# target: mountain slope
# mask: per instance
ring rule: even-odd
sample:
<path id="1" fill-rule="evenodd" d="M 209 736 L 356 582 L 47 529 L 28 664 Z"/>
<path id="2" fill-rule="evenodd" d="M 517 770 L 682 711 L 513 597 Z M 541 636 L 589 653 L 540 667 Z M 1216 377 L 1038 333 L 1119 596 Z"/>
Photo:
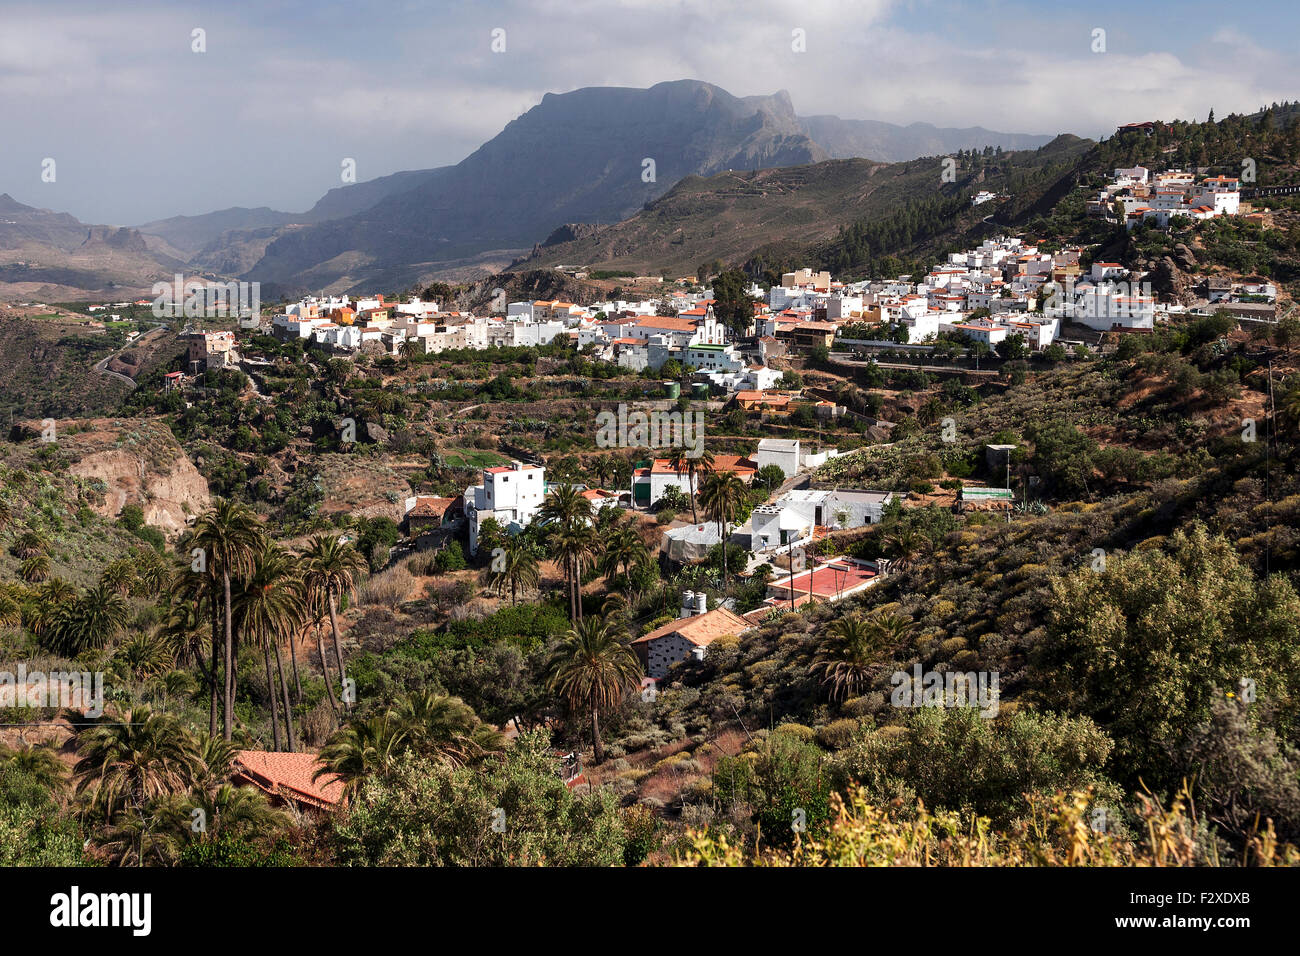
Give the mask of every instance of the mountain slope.
<path id="1" fill-rule="evenodd" d="M 405 263 L 415 272 L 427 263 L 467 256 L 487 250 L 531 245 L 565 221 L 617 221 L 661 194 L 686 175 L 818 162 L 828 155 L 802 132 L 787 94 L 739 99 L 716 87 L 693 81 L 676 81 L 647 89 L 593 88 L 549 95 L 465 160 L 411 190 L 390 197 L 357 215 L 289 232 L 273 241 L 249 278 L 292 284 L 310 274 L 314 286 L 331 276 L 350 274 L 358 281 L 377 269 Z"/>
<path id="2" fill-rule="evenodd" d="M 964 150 L 998 147 L 1004 150 L 1035 149 L 1048 143 L 1052 136 L 996 132 L 979 127 L 961 128 L 942 128 L 920 122 L 902 126 L 874 120 L 846 120 L 836 116 L 822 115 L 799 118 L 802 129 L 834 158 L 866 157 L 882 162 L 902 162 L 922 156 L 942 155 Z"/>
<path id="3" fill-rule="evenodd" d="M 943 184 L 941 156 L 888 165 L 860 159 L 834 160 L 800 167 L 723 173 L 710 177 L 689 177 L 629 219 L 586 236 L 542 246 L 514 267 L 515 272 L 569 263 L 599 269 L 679 275 L 693 273 L 700 263 L 718 260 L 737 267 L 757 258 L 769 264 L 808 255 L 834 260 L 840 268 L 861 268 L 856 248 L 844 247 L 844 230 L 858 222 L 878 221 L 925 203 L 941 204 L 943 231 L 971 227 L 994 210 L 988 206 L 970 207 L 969 196 L 978 189 L 1005 190 L 1013 184 L 1035 195 L 1073 166 L 1093 143 L 1066 134 L 1039 150 L 1005 153 L 998 157 L 962 160 L 954 183 Z"/>
<path id="4" fill-rule="evenodd" d="M 0 196 L 0 293 L 8 297 L 52 300 L 91 297 L 122 297 L 127 293 L 144 294 L 156 280 L 170 278 L 183 263 L 172 256 L 152 250 L 139 230 L 81 223 L 75 216 L 25 205 L 6 194 Z"/>
<path id="5" fill-rule="evenodd" d="M 256 229 L 269 226 L 278 226 L 301 220 L 292 214 L 281 212 L 265 207 L 250 208 L 232 207 L 227 209 L 195 216 L 178 216 L 137 226 L 141 233 L 163 239 L 174 248 L 191 256 L 222 235 L 231 231 Z"/>

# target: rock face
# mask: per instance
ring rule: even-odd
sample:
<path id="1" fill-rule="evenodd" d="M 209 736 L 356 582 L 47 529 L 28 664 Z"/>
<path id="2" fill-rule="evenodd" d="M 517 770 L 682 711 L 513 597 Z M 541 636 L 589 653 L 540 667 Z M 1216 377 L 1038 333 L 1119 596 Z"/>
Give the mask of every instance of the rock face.
<path id="1" fill-rule="evenodd" d="M 204 511 L 210 502 L 208 483 L 161 421 L 93 419 L 56 422 L 57 446 L 71 461 L 68 473 L 103 488 L 103 496 L 89 495 L 94 510 L 108 518 L 115 518 L 127 504 L 140 505 L 146 523 L 172 535 L 186 528 L 190 517 Z M 23 435 L 31 434 L 31 427 L 22 428 Z"/>
<path id="2" fill-rule="evenodd" d="M 85 252 L 101 247 L 122 251 L 137 253 L 146 256 L 151 254 L 140 231 L 129 228 L 118 228 L 110 226 L 93 226 L 88 229 L 86 237 L 79 250 Z"/>
<path id="3" fill-rule="evenodd" d="M 178 533 L 186 527 L 189 517 L 203 511 L 209 502 L 208 483 L 188 459 L 181 456 L 168 471 L 160 473 L 146 469 L 142 461 L 131 452 L 120 450 L 109 450 L 88 455 L 69 470 L 75 476 L 102 480 L 107 486 L 103 505 L 95 509 L 107 517 L 116 517 L 127 504 L 137 504 L 142 508 L 146 524 L 157 527 L 168 535 Z"/>
<path id="4" fill-rule="evenodd" d="M 553 230 L 543 243 L 538 244 L 534 249 L 595 236 L 602 228 L 598 224 L 575 223 L 567 223 Z"/>
<path id="5" fill-rule="evenodd" d="M 1193 297 L 1191 280 L 1180 268 L 1178 263 L 1173 257 L 1165 256 L 1156 262 L 1146 277 L 1146 281 L 1150 282 L 1152 290 L 1161 301 L 1175 301 L 1185 304 L 1189 304 Z"/>

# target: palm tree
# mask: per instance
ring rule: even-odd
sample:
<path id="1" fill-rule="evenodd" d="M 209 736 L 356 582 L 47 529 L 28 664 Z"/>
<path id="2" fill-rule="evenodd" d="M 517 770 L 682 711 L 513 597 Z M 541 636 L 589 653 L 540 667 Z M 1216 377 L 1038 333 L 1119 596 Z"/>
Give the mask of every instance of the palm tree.
<path id="1" fill-rule="evenodd" d="M 519 589 L 529 590 L 538 587 L 540 582 L 540 572 L 537 560 L 533 554 L 529 543 L 520 536 L 510 536 L 504 544 L 501 565 L 498 569 L 492 571 L 492 582 L 498 594 L 502 594 L 508 586 L 513 606 L 516 602 Z"/>
<path id="2" fill-rule="evenodd" d="M 49 556 L 40 552 L 25 558 L 21 561 L 19 572 L 23 580 L 29 583 L 39 583 L 45 581 L 49 576 L 51 565 Z"/>
<path id="3" fill-rule="evenodd" d="M 549 492 L 539 512 L 539 520 L 552 525 L 552 538 L 556 553 L 562 560 L 570 594 L 571 622 L 581 618 L 581 600 L 580 595 L 582 558 L 595 549 L 591 530 L 592 510 L 591 503 L 571 484 L 559 484 Z"/>
<path id="4" fill-rule="evenodd" d="M 144 681 L 171 671 L 175 664 L 175 654 L 167 637 L 143 634 L 137 634 L 125 641 L 119 648 L 114 658 L 136 681 Z"/>
<path id="5" fill-rule="evenodd" d="M 581 595 L 582 567 L 584 559 L 595 552 L 598 542 L 594 528 L 587 524 L 578 523 L 570 525 L 557 525 L 551 533 L 552 545 L 555 553 L 560 559 L 566 570 L 566 579 L 569 589 L 571 621 L 582 620 L 582 599 Z"/>
<path id="6" fill-rule="evenodd" d="M 47 540 L 39 533 L 33 530 L 27 530 L 17 537 L 13 549 L 17 557 L 24 559 L 47 552 L 49 545 Z"/>
<path id="7" fill-rule="evenodd" d="M 343 782 L 345 798 L 351 795 L 369 775 L 386 772 L 410 744 L 406 726 L 393 715 L 386 713 L 363 721 L 353 721 L 332 735 L 320 752 L 319 758 L 321 766 L 313 775 L 313 780 L 333 773 Z"/>
<path id="8" fill-rule="evenodd" d="M 22 601 L 23 593 L 20 587 L 0 584 L 0 627 L 13 627 L 22 622 Z"/>
<path id="9" fill-rule="evenodd" d="M 179 841 L 195 839 L 191 826 L 195 809 L 202 810 L 205 828 L 198 840 L 214 840 L 224 833 L 239 833 L 252 837 L 272 833 L 288 824 L 288 816 L 282 811 L 272 808 L 263 794 L 254 788 L 224 782 L 212 790 L 198 790 L 180 805 L 181 813 L 171 817 L 172 829 Z"/>
<path id="10" fill-rule="evenodd" d="M 885 548 L 892 557 L 892 565 L 900 571 L 908 569 L 919 557 L 933 552 L 934 544 L 931 538 L 914 528 L 900 528 L 885 536 L 883 543 Z"/>
<path id="11" fill-rule="evenodd" d="M 710 473 L 703 483 L 700 497 L 710 518 L 718 523 L 722 556 L 722 588 L 725 592 L 727 579 L 726 550 L 729 524 L 734 519 L 747 490 L 741 479 L 732 472 L 715 472 Z"/>
<path id="12" fill-rule="evenodd" d="M 614 578 L 621 567 L 625 578 L 629 575 L 632 566 L 639 566 L 648 559 L 649 552 L 634 526 L 625 522 L 615 527 L 605 539 L 601 563 L 601 571 L 605 574 L 607 589 L 612 588 Z"/>
<path id="13" fill-rule="evenodd" d="M 212 566 L 208 566 L 205 573 L 195 573 L 189 564 L 179 563 L 172 572 L 168 589 L 171 606 L 164 628 L 177 642 L 183 656 L 195 659 L 208 685 L 209 695 L 209 736 L 217 735 L 218 691 L 218 660 L 220 656 L 220 634 L 221 592 L 220 582 Z M 202 640 L 198 632 L 206 617 L 210 629 L 211 660 L 205 661 L 202 650 Z"/>
<path id="14" fill-rule="evenodd" d="M 212 792 L 229 780 L 234 769 L 235 758 L 239 748 L 217 735 L 207 735 L 197 739 L 193 745 L 196 758 L 192 767 L 188 788 L 194 792 Z"/>
<path id="15" fill-rule="evenodd" d="M 63 764 L 59 761 L 55 748 L 49 744 L 24 747 L 13 751 L 0 743 L 0 767 L 11 768 L 26 775 L 52 794 L 59 794 L 67 783 L 67 775 Z"/>
<path id="16" fill-rule="evenodd" d="M 169 580 L 170 570 L 166 561 L 152 548 L 145 548 L 137 552 L 136 557 L 137 563 L 135 569 L 135 589 L 132 593 L 150 596 L 160 594 L 166 587 Z"/>
<path id="17" fill-rule="evenodd" d="M 40 640 L 44 640 L 49 631 L 57 613 L 77 598 L 77 588 L 60 578 L 54 578 L 44 582 L 33 591 L 29 591 L 21 607 L 21 620 L 24 627 Z"/>
<path id="18" fill-rule="evenodd" d="M 289 752 L 295 750 L 295 739 L 288 699 L 288 691 L 279 650 L 281 641 L 291 639 L 305 613 L 305 590 L 291 556 L 276 544 L 267 541 L 255 559 L 252 572 L 236 603 L 236 613 L 240 623 L 240 630 L 256 640 L 262 649 L 271 707 L 272 733 L 274 750 L 280 750 L 280 740 L 278 715 L 279 705 L 283 704 Z M 272 648 L 276 656 L 280 701 L 277 701 L 276 682 L 272 675 L 271 660 Z"/>
<path id="19" fill-rule="evenodd" d="M 48 621 L 49 644 L 57 651 L 71 658 L 90 648 L 104 648 L 130 621 L 130 609 L 125 599 L 115 591 L 101 583 L 87 589 L 76 598 L 55 608 Z"/>
<path id="20" fill-rule="evenodd" d="M 700 455 L 692 456 L 689 449 L 681 446 L 674 446 L 668 459 L 669 464 L 678 475 L 685 472 L 688 477 L 693 523 L 698 523 L 698 516 L 696 508 L 696 499 L 695 482 L 697 474 L 712 471 L 714 463 L 714 454 L 704 449 Z"/>
<path id="21" fill-rule="evenodd" d="M 337 599 L 341 595 L 354 589 L 357 578 L 368 568 L 367 562 L 354 548 L 335 535 L 319 534 L 311 539 L 305 557 L 306 580 L 309 588 L 317 592 L 327 604 L 341 686 L 345 686 L 346 675 L 337 620 Z"/>
<path id="22" fill-rule="evenodd" d="M 398 709 L 389 715 L 403 727 L 412 748 L 452 766 L 461 766 L 490 752 L 500 751 L 504 745 L 504 738 L 495 728 L 479 719 L 472 709 L 457 697 L 427 691 L 413 694 L 402 701 Z"/>
<path id="23" fill-rule="evenodd" d="M 638 686 L 643 675 L 639 661 L 629 647 L 619 639 L 617 629 L 608 621 L 597 617 L 575 623 L 556 648 L 548 664 L 548 687 L 562 698 L 572 711 L 589 710 L 595 761 L 598 765 L 604 758 L 604 747 L 600 735 L 599 713 L 613 710 L 627 693 Z"/>
<path id="24" fill-rule="evenodd" d="M 604 489 L 615 471 L 615 465 L 611 458 L 607 455 L 602 455 L 597 456 L 594 462 L 589 466 L 589 470 L 599 483 L 601 488 Z"/>
<path id="25" fill-rule="evenodd" d="M 74 768 L 78 795 L 89 791 L 92 808 L 101 811 L 105 820 L 111 820 L 118 811 L 129 808 L 140 808 L 155 798 L 186 790 L 200 762 L 193 739 L 181 723 L 171 716 L 153 713 L 147 706 L 126 711 L 121 720 L 103 720 L 78 735 L 80 758 Z"/>
<path id="26" fill-rule="evenodd" d="M 130 593 L 136 585 L 136 559 L 132 557 L 122 557 L 105 566 L 100 575 L 100 583 L 111 588 L 124 596 Z"/>
<path id="27" fill-rule="evenodd" d="M 224 651 L 225 683 L 223 735 L 226 740 L 232 739 L 233 729 L 235 682 L 235 645 L 231 589 L 233 578 L 245 578 L 252 570 L 255 555 L 260 551 L 263 537 L 261 522 L 248 506 L 217 497 L 208 512 L 200 516 L 194 525 L 191 545 L 203 550 L 208 568 L 221 577 L 224 615 Z"/>
<path id="28" fill-rule="evenodd" d="M 895 615 L 875 613 L 865 616 L 852 616 L 839 618 L 826 629 L 830 639 L 817 650 L 809 672 L 821 676 L 823 684 L 828 685 L 830 701 L 841 701 L 861 695 L 873 674 L 881 668 L 888 652 L 901 645 L 915 627 L 911 620 Z"/>

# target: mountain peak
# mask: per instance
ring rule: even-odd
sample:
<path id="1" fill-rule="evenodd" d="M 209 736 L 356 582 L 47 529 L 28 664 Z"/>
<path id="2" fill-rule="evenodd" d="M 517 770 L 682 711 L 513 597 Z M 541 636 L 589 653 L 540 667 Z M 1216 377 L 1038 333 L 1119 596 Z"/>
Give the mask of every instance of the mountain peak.
<path id="1" fill-rule="evenodd" d="M 34 207 L 28 206 L 19 202 L 7 193 L 0 194 L 0 212 L 27 212 L 34 211 Z"/>

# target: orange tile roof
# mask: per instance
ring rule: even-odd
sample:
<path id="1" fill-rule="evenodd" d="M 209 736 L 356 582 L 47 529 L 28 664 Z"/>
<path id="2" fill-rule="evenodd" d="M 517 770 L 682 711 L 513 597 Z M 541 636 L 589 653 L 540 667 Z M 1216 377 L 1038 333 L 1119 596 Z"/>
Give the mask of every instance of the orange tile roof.
<path id="1" fill-rule="evenodd" d="M 677 317 L 651 316 L 646 316 L 639 318 L 637 325 L 643 327 L 665 329 L 684 332 L 695 332 L 698 326 L 694 320 Z"/>
<path id="2" fill-rule="evenodd" d="M 711 470 L 722 472 L 732 472 L 740 476 L 754 473 L 756 469 L 750 459 L 736 455 L 716 455 Z M 655 474 L 672 474 L 685 475 L 686 471 L 678 472 L 671 466 L 670 459 L 664 458 L 655 458 L 652 463 L 650 471 Z"/>
<path id="3" fill-rule="evenodd" d="M 417 517 L 436 517 L 441 518 L 457 499 L 453 497 L 417 496 L 416 503 L 407 515 Z"/>
<path id="4" fill-rule="evenodd" d="M 312 776 L 320 766 L 319 759 L 316 754 L 255 751 L 238 751 L 234 759 L 235 776 L 240 777 L 269 794 L 283 799 L 306 803 L 324 809 L 333 809 L 341 803 L 344 783 L 336 776 L 330 774 L 313 781 Z"/>
<path id="5" fill-rule="evenodd" d="M 733 612 L 725 608 L 718 608 L 704 614 L 673 621 L 651 631 L 631 643 L 635 644 L 648 643 L 657 639 L 675 634 L 700 647 L 705 647 L 721 636 L 738 635 L 750 629 L 751 625 Z"/>

